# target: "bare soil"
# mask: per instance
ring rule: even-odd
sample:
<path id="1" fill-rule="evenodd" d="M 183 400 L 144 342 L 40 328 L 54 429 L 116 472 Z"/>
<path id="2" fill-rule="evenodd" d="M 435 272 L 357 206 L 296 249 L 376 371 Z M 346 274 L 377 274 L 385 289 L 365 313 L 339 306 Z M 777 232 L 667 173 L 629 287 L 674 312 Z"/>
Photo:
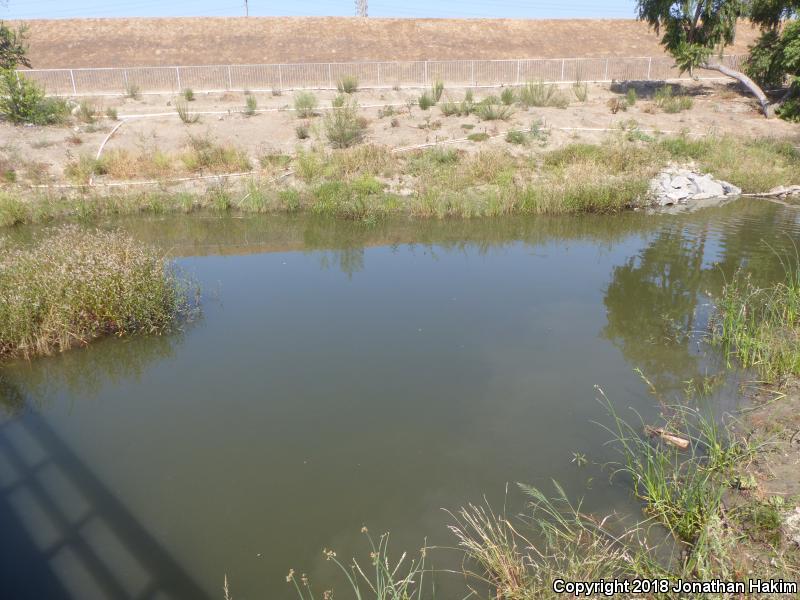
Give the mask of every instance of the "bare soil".
<path id="1" fill-rule="evenodd" d="M 366 142 L 399 149 L 444 141 L 470 153 L 488 147 L 504 148 L 516 153 L 532 153 L 577 141 L 599 142 L 611 135 L 622 135 L 622 127 L 653 136 L 686 133 L 701 135 L 713 133 L 754 137 L 771 136 L 800 139 L 800 126 L 775 119 L 765 120 L 752 100 L 727 84 L 691 84 L 683 90 L 694 98 L 693 109 L 671 115 L 656 107 L 652 99 L 653 87 L 639 87 L 637 104 L 613 115 L 609 110 L 608 100 L 624 97 L 605 86 L 591 86 L 587 103 L 577 102 L 569 86 L 562 91 L 573 97 L 569 108 L 532 108 L 525 110 L 516 105 L 509 121 L 481 121 L 476 115 L 444 117 L 438 105 L 424 112 L 417 105 L 419 91 L 367 90 L 354 94 L 368 123 Z M 115 108 L 120 116 L 162 115 L 127 119 L 103 150 L 125 149 L 136 152 L 178 152 L 185 148 L 190 137 L 205 137 L 218 144 L 237 146 L 246 152 L 255 168 L 265 154 L 290 154 L 327 144 L 321 115 L 331 104 L 334 92 L 318 92 L 319 116 L 300 120 L 293 110 L 293 95 L 256 94 L 259 112 L 252 116 L 244 115 L 245 95 L 238 93 L 197 94 L 196 100 L 187 104 L 192 112 L 203 113 L 196 124 L 183 124 L 177 116 L 174 96 L 145 96 L 138 100 L 115 97 L 88 99 L 101 117 L 93 124 L 75 122 L 71 126 L 50 127 L 16 126 L 0 122 L 0 162 L 14 169 L 17 183 L 37 185 L 65 182 L 64 167 L 82 154 L 94 156 L 105 138 L 117 122 L 102 116 L 107 108 Z M 504 139 L 509 129 L 529 129 L 537 121 L 548 133 L 547 138 L 524 147 L 511 144 Z M 465 89 L 446 89 L 442 99 L 463 100 Z M 493 137 L 484 142 L 467 141 L 468 134 L 485 132 Z M 307 125 L 311 138 L 300 141 L 295 133 L 297 125 Z M 476 101 L 499 89 L 475 90 Z"/>
<path id="2" fill-rule="evenodd" d="M 634 20 L 596 20 L 584 19 L 542 20 L 480 19 L 367 19 L 340 17 L 241 17 L 205 18 L 158 18 L 43 20 L 30 21 L 30 58 L 35 68 L 115 67 L 132 66 L 277 63 L 473 59 L 661 56 L 660 37 L 641 22 Z M 726 53 L 745 54 L 759 33 L 748 22 L 742 22 L 738 28 L 735 44 L 726 49 Z"/>

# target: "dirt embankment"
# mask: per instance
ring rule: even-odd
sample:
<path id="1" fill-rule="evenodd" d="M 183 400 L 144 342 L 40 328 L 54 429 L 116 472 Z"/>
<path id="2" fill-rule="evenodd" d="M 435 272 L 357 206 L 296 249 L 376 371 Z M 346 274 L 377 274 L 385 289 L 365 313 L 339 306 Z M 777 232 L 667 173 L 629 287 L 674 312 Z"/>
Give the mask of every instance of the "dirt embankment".
<path id="1" fill-rule="evenodd" d="M 368 19 L 337 17 L 311 17 L 259 18 L 227 17 L 223 18 L 158 18 L 43 20 L 30 21 L 30 57 L 35 68 L 102 67 L 166 65 L 235 64 L 402 60 L 441 60 L 463 59 L 661 56 L 659 37 L 643 23 L 633 20 L 399 19 Z M 757 30 L 744 21 L 739 27 L 736 44 L 725 50 L 729 53 L 744 53 L 757 35 Z"/>

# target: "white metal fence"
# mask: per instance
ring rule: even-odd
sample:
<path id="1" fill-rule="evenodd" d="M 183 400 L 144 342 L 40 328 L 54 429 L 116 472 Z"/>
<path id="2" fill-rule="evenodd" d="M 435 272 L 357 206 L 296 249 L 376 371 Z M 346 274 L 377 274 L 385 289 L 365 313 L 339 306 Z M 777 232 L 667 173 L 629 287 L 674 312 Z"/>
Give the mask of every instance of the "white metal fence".
<path id="1" fill-rule="evenodd" d="M 439 78 L 447 85 L 482 87 L 519 84 L 528 81 L 544 81 L 548 83 L 670 80 L 679 79 L 681 75 L 671 59 L 664 57 L 648 57 L 628 58 L 591 58 L 377 62 L 184 66 L 22 70 L 18 72 L 42 84 L 48 93 L 56 95 L 119 95 L 135 85 L 141 93 L 174 93 L 187 88 L 197 91 L 252 91 L 310 89 L 334 89 L 339 78 L 348 75 L 357 77 L 360 88 L 426 87 Z M 745 57 L 740 55 L 726 55 L 720 61 L 727 66 L 739 69 Z M 706 71 L 708 79 L 720 76 Z"/>

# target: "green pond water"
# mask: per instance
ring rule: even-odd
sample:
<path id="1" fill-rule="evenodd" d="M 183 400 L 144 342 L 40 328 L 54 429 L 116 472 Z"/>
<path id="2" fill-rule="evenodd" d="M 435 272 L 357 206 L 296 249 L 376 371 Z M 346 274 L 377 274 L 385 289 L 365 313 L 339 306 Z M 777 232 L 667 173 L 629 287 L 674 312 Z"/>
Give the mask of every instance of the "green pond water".
<path id="1" fill-rule="evenodd" d="M 630 406 L 649 420 L 658 418 L 657 401 L 635 369 L 641 369 L 667 402 L 679 398 L 688 381 L 719 374 L 724 362 L 702 341 L 716 293 L 740 266 L 765 283 L 781 277 L 780 256 L 793 255 L 800 236 L 797 210 L 762 201 L 745 200 L 690 215 L 656 216 L 634 213 L 610 217 L 518 218 L 465 221 L 389 221 L 371 225 L 304 217 L 187 215 L 113 220 L 97 225 L 120 228 L 167 251 L 201 288 L 202 316 L 169 336 L 106 340 L 54 357 L 5 365 L 0 390 L 0 596 L 11 599 L 221 598 L 225 574 L 236 600 L 294 598 L 285 578 L 290 568 L 310 576 L 318 592 L 338 582 L 321 550 L 332 547 L 345 560 L 354 554 L 368 560 L 362 525 L 375 534 L 391 530 L 395 555 L 424 545 L 452 546 L 447 510 L 485 499 L 513 514 L 525 508 L 516 481 L 549 489 L 554 478 L 589 511 L 639 514 L 640 506 L 602 464 L 616 458 L 607 433 L 591 421 L 608 421 L 594 386 L 600 386 L 621 413 L 635 419 Z M 736 374 L 719 378 L 707 402 L 720 413 L 735 410 L 740 401 Z M 436 568 L 458 565 L 457 554 L 443 549 L 427 554 Z M 463 592 L 462 582 L 442 574 L 442 598 L 451 589 Z M 22 242 L 35 230 L 21 229 L 1 235 Z M 590 464 L 577 466 L 574 453 L 584 455 Z M 340 586 L 336 598 L 349 598 Z"/>

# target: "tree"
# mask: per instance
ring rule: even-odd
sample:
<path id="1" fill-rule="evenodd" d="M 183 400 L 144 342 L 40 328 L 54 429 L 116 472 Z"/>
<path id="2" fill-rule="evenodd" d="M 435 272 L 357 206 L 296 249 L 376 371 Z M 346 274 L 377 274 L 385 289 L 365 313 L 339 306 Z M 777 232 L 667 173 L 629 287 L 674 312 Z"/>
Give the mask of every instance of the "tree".
<path id="1" fill-rule="evenodd" d="M 31 64 L 27 56 L 27 28 L 23 26 L 16 30 L 10 28 L 2 21 L 0 21 L 0 70 L 15 69 L 20 65 L 31 68 Z"/>
<path id="2" fill-rule="evenodd" d="M 752 0 L 749 7 L 749 15 L 753 23 L 761 27 L 762 33 L 756 44 L 751 47 L 750 58 L 747 65 L 747 73 L 762 86 L 782 87 L 789 80 L 788 90 L 778 102 L 779 106 L 777 111 L 780 116 L 792 120 L 800 120 L 800 20 L 800 0 Z"/>
<path id="3" fill-rule="evenodd" d="M 638 18 L 647 22 L 657 33 L 663 32 L 661 43 L 675 59 L 682 72 L 692 72 L 696 68 L 714 70 L 739 81 L 757 98 L 765 115 L 769 116 L 769 101 L 760 86 L 744 73 L 735 70 L 712 60 L 715 50 L 720 52 L 734 41 L 737 20 L 746 14 L 749 3 L 745 0 L 638 0 Z M 775 0 L 763 0 L 769 2 Z"/>

